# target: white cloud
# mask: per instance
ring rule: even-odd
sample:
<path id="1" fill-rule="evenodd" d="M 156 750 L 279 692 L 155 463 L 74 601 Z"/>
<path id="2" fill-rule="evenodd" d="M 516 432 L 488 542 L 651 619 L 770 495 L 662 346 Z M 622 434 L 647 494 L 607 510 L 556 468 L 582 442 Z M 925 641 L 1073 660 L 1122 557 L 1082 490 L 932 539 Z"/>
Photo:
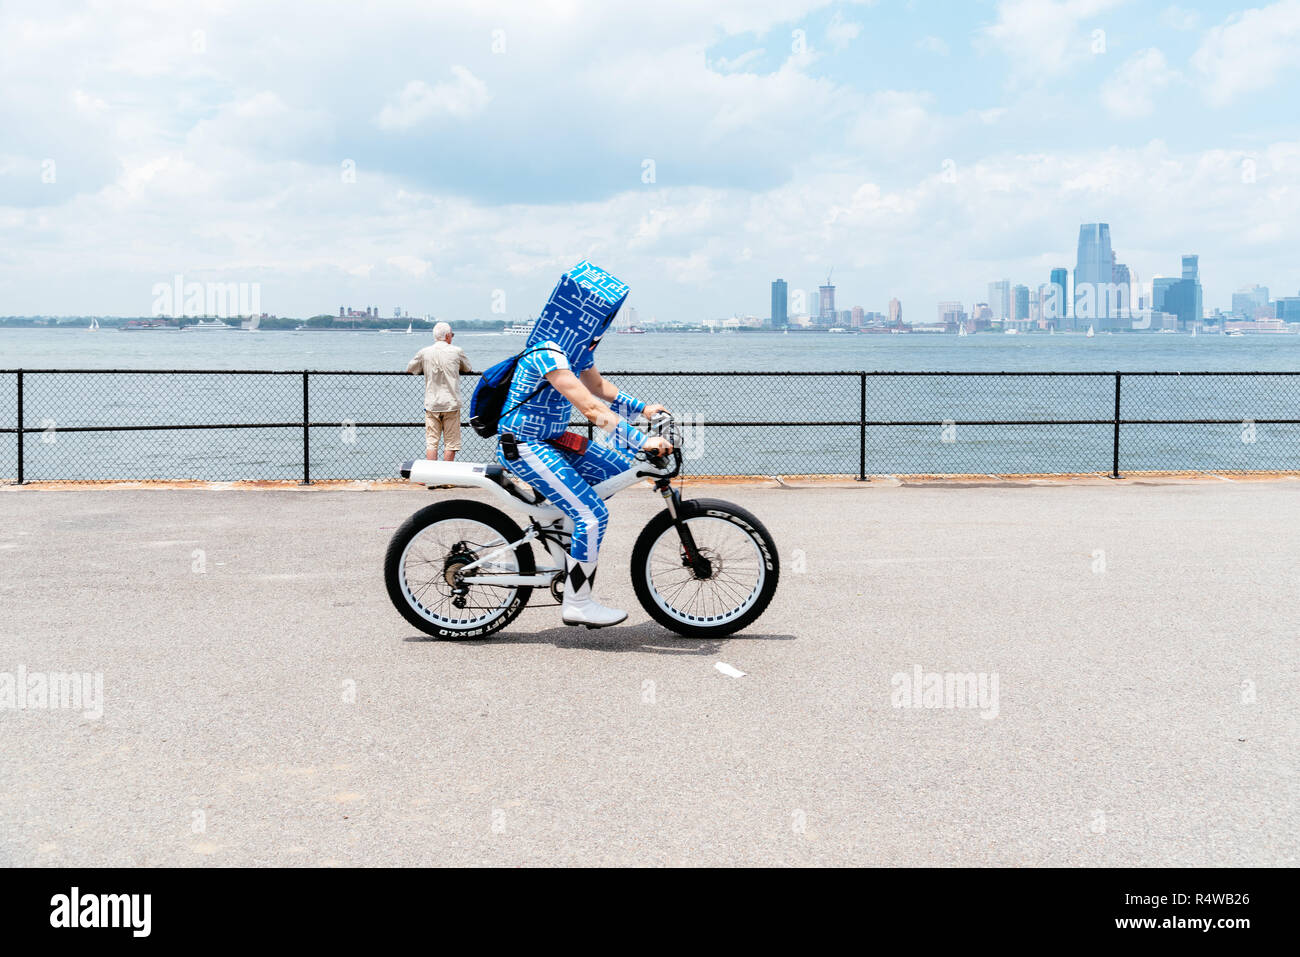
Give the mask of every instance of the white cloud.
<path id="1" fill-rule="evenodd" d="M 1033 87 L 1000 99 L 919 90 L 936 67 L 988 72 L 954 41 L 949 64 L 915 58 L 916 70 L 888 75 L 898 89 L 878 90 L 878 69 L 855 81 L 822 74 L 808 57 L 758 72 L 756 42 L 784 57 L 790 29 L 828 6 L 823 0 L 676 0 L 619 6 L 570 0 L 530 5 L 482 0 L 475 10 L 395 0 L 345 5 L 308 25 L 279 6 L 227 0 L 206 21 L 206 54 L 190 52 L 191 23 L 160 0 L 130 0 L 66 18 L 33 0 L 0 3 L 0 194 L 0 312 L 148 311 L 150 284 L 177 272 L 262 282 L 265 309 L 303 316 L 346 302 L 396 302 L 456 318 L 484 315 L 494 287 L 531 309 L 576 257 L 606 262 L 631 282 L 644 313 L 704 318 L 706 296 L 719 312 L 763 308 L 769 278 L 782 274 L 806 288 L 834 261 L 846 296 L 879 309 L 896 293 L 919 315 L 940 298 L 965 298 L 1002 274 L 1026 281 L 1039 274 L 1038 257 L 1069 258 L 1077 222 L 1110 220 L 1120 252 L 1143 274 L 1177 267 L 1165 254 L 1193 248 L 1227 285 L 1281 276 L 1294 289 L 1294 252 L 1300 241 L 1300 146 L 1280 144 L 1228 116 L 1203 133 L 1206 141 L 1251 143 L 1259 181 L 1243 184 L 1241 153 L 1097 147 L 1133 135 L 1071 88 Z M 1117 0 L 1030 2 L 1004 3 L 982 41 L 1029 77 L 1079 64 L 1094 26 L 1119 29 Z M 1109 108 L 1128 115 L 1161 106 L 1150 126 L 1198 131 L 1175 97 L 1155 97 L 1177 74 L 1145 50 L 1121 65 L 1102 56 Z M 1266 34 L 1240 53 L 1233 25 L 1255 23 L 1245 14 L 1206 36 L 1207 47 L 1253 70 L 1259 43 L 1271 64 L 1274 42 Z M 1083 141 L 1057 121 L 1074 108 L 1091 114 Z M 40 161 L 50 155 L 59 160 L 58 184 L 40 183 Z M 508 54 L 492 55 L 488 26 L 507 29 Z M 643 157 L 657 159 L 657 183 L 641 183 Z M 1207 55 L 1197 80 L 1230 67 Z M 723 36 L 738 56 L 708 61 Z M 340 179 L 340 161 L 356 158 L 356 182 Z M 443 64 L 430 74 L 412 73 L 412 63 Z M 939 175 L 951 155 L 957 182 Z M 130 65 L 155 47 L 159 57 Z"/>
<path id="2" fill-rule="evenodd" d="M 1186 9 L 1176 5 L 1171 5 L 1164 10 L 1161 15 L 1161 22 L 1166 26 L 1172 29 L 1182 31 L 1188 31 L 1196 29 L 1200 21 L 1200 14 L 1196 11 Z"/>
<path id="3" fill-rule="evenodd" d="M 455 64 L 450 68 L 454 79 L 431 86 L 421 81 L 410 81 L 395 100 L 385 105 L 375 119 L 376 124 L 383 130 L 408 130 L 434 117 L 446 116 L 460 118 L 468 117 L 483 110 L 491 98 L 486 85 L 465 67 Z"/>
<path id="4" fill-rule="evenodd" d="M 1266 89 L 1274 85 L 1285 71 L 1297 67 L 1297 51 L 1300 47 L 1300 0 L 1283 0 L 1265 7 L 1246 10 L 1207 32 L 1191 62 L 1202 78 L 1206 98 L 1213 106 L 1223 106 L 1243 95 Z"/>
<path id="5" fill-rule="evenodd" d="M 760 47 L 748 51 L 733 58 L 720 58 L 710 64 L 715 71 L 721 73 L 733 73 L 740 72 L 763 57 L 766 51 Z"/>
<path id="6" fill-rule="evenodd" d="M 1178 77 L 1178 73 L 1170 68 L 1163 53 L 1158 48 L 1149 48 L 1138 52 L 1128 59 L 1102 87 L 1101 95 L 1102 103 L 1111 114 L 1124 119 L 1143 117 L 1152 113 L 1156 95 Z"/>
<path id="7" fill-rule="evenodd" d="M 876 93 L 855 109 L 855 119 L 846 139 L 850 147 L 880 156 L 905 154 L 912 150 L 933 146 L 947 129 L 947 121 L 929 110 L 935 98 L 930 94 L 905 91 L 885 90 Z"/>
<path id="8" fill-rule="evenodd" d="M 412 255 L 399 255 L 387 258 L 387 263 L 407 275 L 418 278 L 424 276 L 433 265 L 428 261 Z"/>
<path id="9" fill-rule="evenodd" d="M 833 50 L 842 50 L 861 34 L 862 27 L 859 23 L 843 20 L 838 11 L 833 17 L 826 31 L 828 42 Z"/>
<path id="10" fill-rule="evenodd" d="M 1084 24 L 1123 4 L 1127 0 L 999 0 L 996 22 L 982 29 L 980 39 L 1000 49 L 1010 60 L 1012 77 L 1020 81 L 1063 74 L 1087 54 L 1091 47 L 1090 34 L 1082 29 Z"/>

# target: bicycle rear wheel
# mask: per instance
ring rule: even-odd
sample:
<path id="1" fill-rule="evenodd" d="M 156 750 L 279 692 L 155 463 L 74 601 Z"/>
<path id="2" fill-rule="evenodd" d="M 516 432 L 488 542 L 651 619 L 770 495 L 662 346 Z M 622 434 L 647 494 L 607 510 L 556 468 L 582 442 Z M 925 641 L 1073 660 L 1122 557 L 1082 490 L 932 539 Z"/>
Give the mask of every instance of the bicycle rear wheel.
<path id="1" fill-rule="evenodd" d="M 523 533 L 507 515 L 487 505 L 467 500 L 451 500 L 430 505 L 411 516 L 397 530 L 386 551 L 384 574 L 386 587 L 393 604 L 408 622 L 425 632 L 440 638 L 482 639 L 498 631 L 515 619 L 527 603 L 533 588 L 521 586 L 466 585 L 456 579 L 462 568 L 523 537 Z M 531 575 L 536 571 L 531 547 L 525 543 L 505 552 L 470 573 L 476 577 L 487 577 L 492 574 Z"/>

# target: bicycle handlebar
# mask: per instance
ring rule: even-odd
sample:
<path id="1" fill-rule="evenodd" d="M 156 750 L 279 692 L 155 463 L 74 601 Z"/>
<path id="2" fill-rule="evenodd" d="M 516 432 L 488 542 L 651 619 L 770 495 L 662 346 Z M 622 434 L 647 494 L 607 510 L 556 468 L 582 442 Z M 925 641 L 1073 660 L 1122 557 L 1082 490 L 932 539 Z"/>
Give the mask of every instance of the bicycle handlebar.
<path id="1" fill-rule="evenodd" d="M 647 431 L 650 435 L 666 438 L 672 446 L 672 451 L 665 456 L 656 454 L 645 449 L 639 453 L 649 465 L 657 469 L 666 468 L 666 460 L 670 455 L 673 460 L 671 471 L 661 474 L 661 477 L 671 478 L 678 474 L 682 465 L 681 434 L 671 413 L 661 412 L 652 417 Z"/>

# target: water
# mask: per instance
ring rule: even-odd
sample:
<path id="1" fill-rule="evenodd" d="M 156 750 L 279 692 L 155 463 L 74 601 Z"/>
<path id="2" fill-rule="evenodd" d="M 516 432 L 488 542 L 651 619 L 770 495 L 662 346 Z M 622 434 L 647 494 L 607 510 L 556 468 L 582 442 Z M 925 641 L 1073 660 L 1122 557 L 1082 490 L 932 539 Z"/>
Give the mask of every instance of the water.
<path id="1" fill-rule="evenodd" d="M 1123 373 L 1121 469 L 1300 469 L 1300 425 L 1266 419 L 1300 419 L 1300 336 L 1099 335 L 1095 336 L 744 334 L 611 335 L 600 347 L 599 362 L 607 370 L 637 370 L 617 377 L 627 390 L 704 423 L 692 432 L 692 472 L 731 474 L 849 473 L 1104 472 L 1113 464 L 1114 370 Z M 246 375 L 239 370 L 345 370 L 399 372 L 429 336 L 373 333 L 199 333 L 0 329 L 0 369 L 229 369 L 229 374 L 87 375 L 27 372 L 24 382 L 25 426 L 45 430 L 25 439 L 27 479 L 296 478 L 303 476 L 302 375 Z M 313 478 L 391 478 L 399 461 L 422 455 L 422 381 L 416 377 L 315 374 L 309 381 L 310 467 Z M 462 332 L 455 339 L 479 370 L 523 347 L 522 337 Z M 0 427 L 12 427 L 16 408 L 16 375 L 0 373 Z M 236 423 L 257 427 L 80 433 L 77 428 L 120 425 L 219 426 Z M 1230 377 L 1139 375 L 1149 371 L 1296 372 L 1292 375 Z M 16 439 L 0 433 L 0 479 L 16 475 Z M 967 372 L 953 377 L 898 375 L 868 377 L 865 397 L 857 370 Z M 463 459 L 487 460 L 492 445 L 466 430 Z M 968 374 L 1002 372 L 1105 373 L 1008 378 Z M 1218 424 L 1153 425 L 1139 420 L 1216 419 Z M 646 374 L 715 371 L 750 373 L 736 377 Z M 764 376 L 763 371 L 837 372 L 847 375 Z M 1086 424 L 983 424 L 1009 420 L 1030 423 L 1086 419 Z M 865 434 L 857 422 L 864 405 L 868 422 Z M 466 401 L 474 379 L 462 380 Z M 802 422 L 794 428 L 759 423 Z"/>
<path id="2" fill-rule="evenodd" d="M 611 370 L 713 371 L 717 370 L 1066 371 L 1300 371 L 1300 335 L 1201 336 L 1151 334 L 1109 335 L 971 335 L 712 334 L 609 335 L 598 351 L 600 367 Z M 432 342 L 426 331 L 407 335 L 367 332 L 135 332 L 0 328 L 0 368 L 276 369 L 400 370 L 419 347 Z M 464 331 L 454 338 L 479 369 L 520 350 L 523 337 Z"/>

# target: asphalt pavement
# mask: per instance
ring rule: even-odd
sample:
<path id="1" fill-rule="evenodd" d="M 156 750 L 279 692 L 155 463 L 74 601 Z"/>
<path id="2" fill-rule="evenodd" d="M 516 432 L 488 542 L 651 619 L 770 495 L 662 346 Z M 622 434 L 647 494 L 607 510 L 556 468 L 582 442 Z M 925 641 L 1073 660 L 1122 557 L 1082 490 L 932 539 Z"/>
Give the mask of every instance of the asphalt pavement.
<path id="1" fill-rule="evenodd" d="M 1300 729 L 1300 482 L 1099 483 L 901 487 L 885 482 L 796 488 L 712 485 L 697 492 L 746 506 L 772 529 L 783 563 L 781 586 L 768 612 L 748 631 L 723 640 L 682 640 L 654 624 L 636 603 L 626 570 L 634 536 L 662 503 L 645 488 L 614 498 L 597 596 L 632 613 L 625 625 L 598 632 L 563 627 L 556 607 L 531 607 L 505 632 L 478 643 L 427 640 L 392 609 L 380 578 L 384 549 L 397 524 L 422 505 L 471 491 L 0 490 L 0 865 L 827 864 L 888 865 L 1296 865 L 1300 818 L 1297 734 Z M 102 714 L 16 699 L 17 679 L 54 673 L 100 676 Z"/>

